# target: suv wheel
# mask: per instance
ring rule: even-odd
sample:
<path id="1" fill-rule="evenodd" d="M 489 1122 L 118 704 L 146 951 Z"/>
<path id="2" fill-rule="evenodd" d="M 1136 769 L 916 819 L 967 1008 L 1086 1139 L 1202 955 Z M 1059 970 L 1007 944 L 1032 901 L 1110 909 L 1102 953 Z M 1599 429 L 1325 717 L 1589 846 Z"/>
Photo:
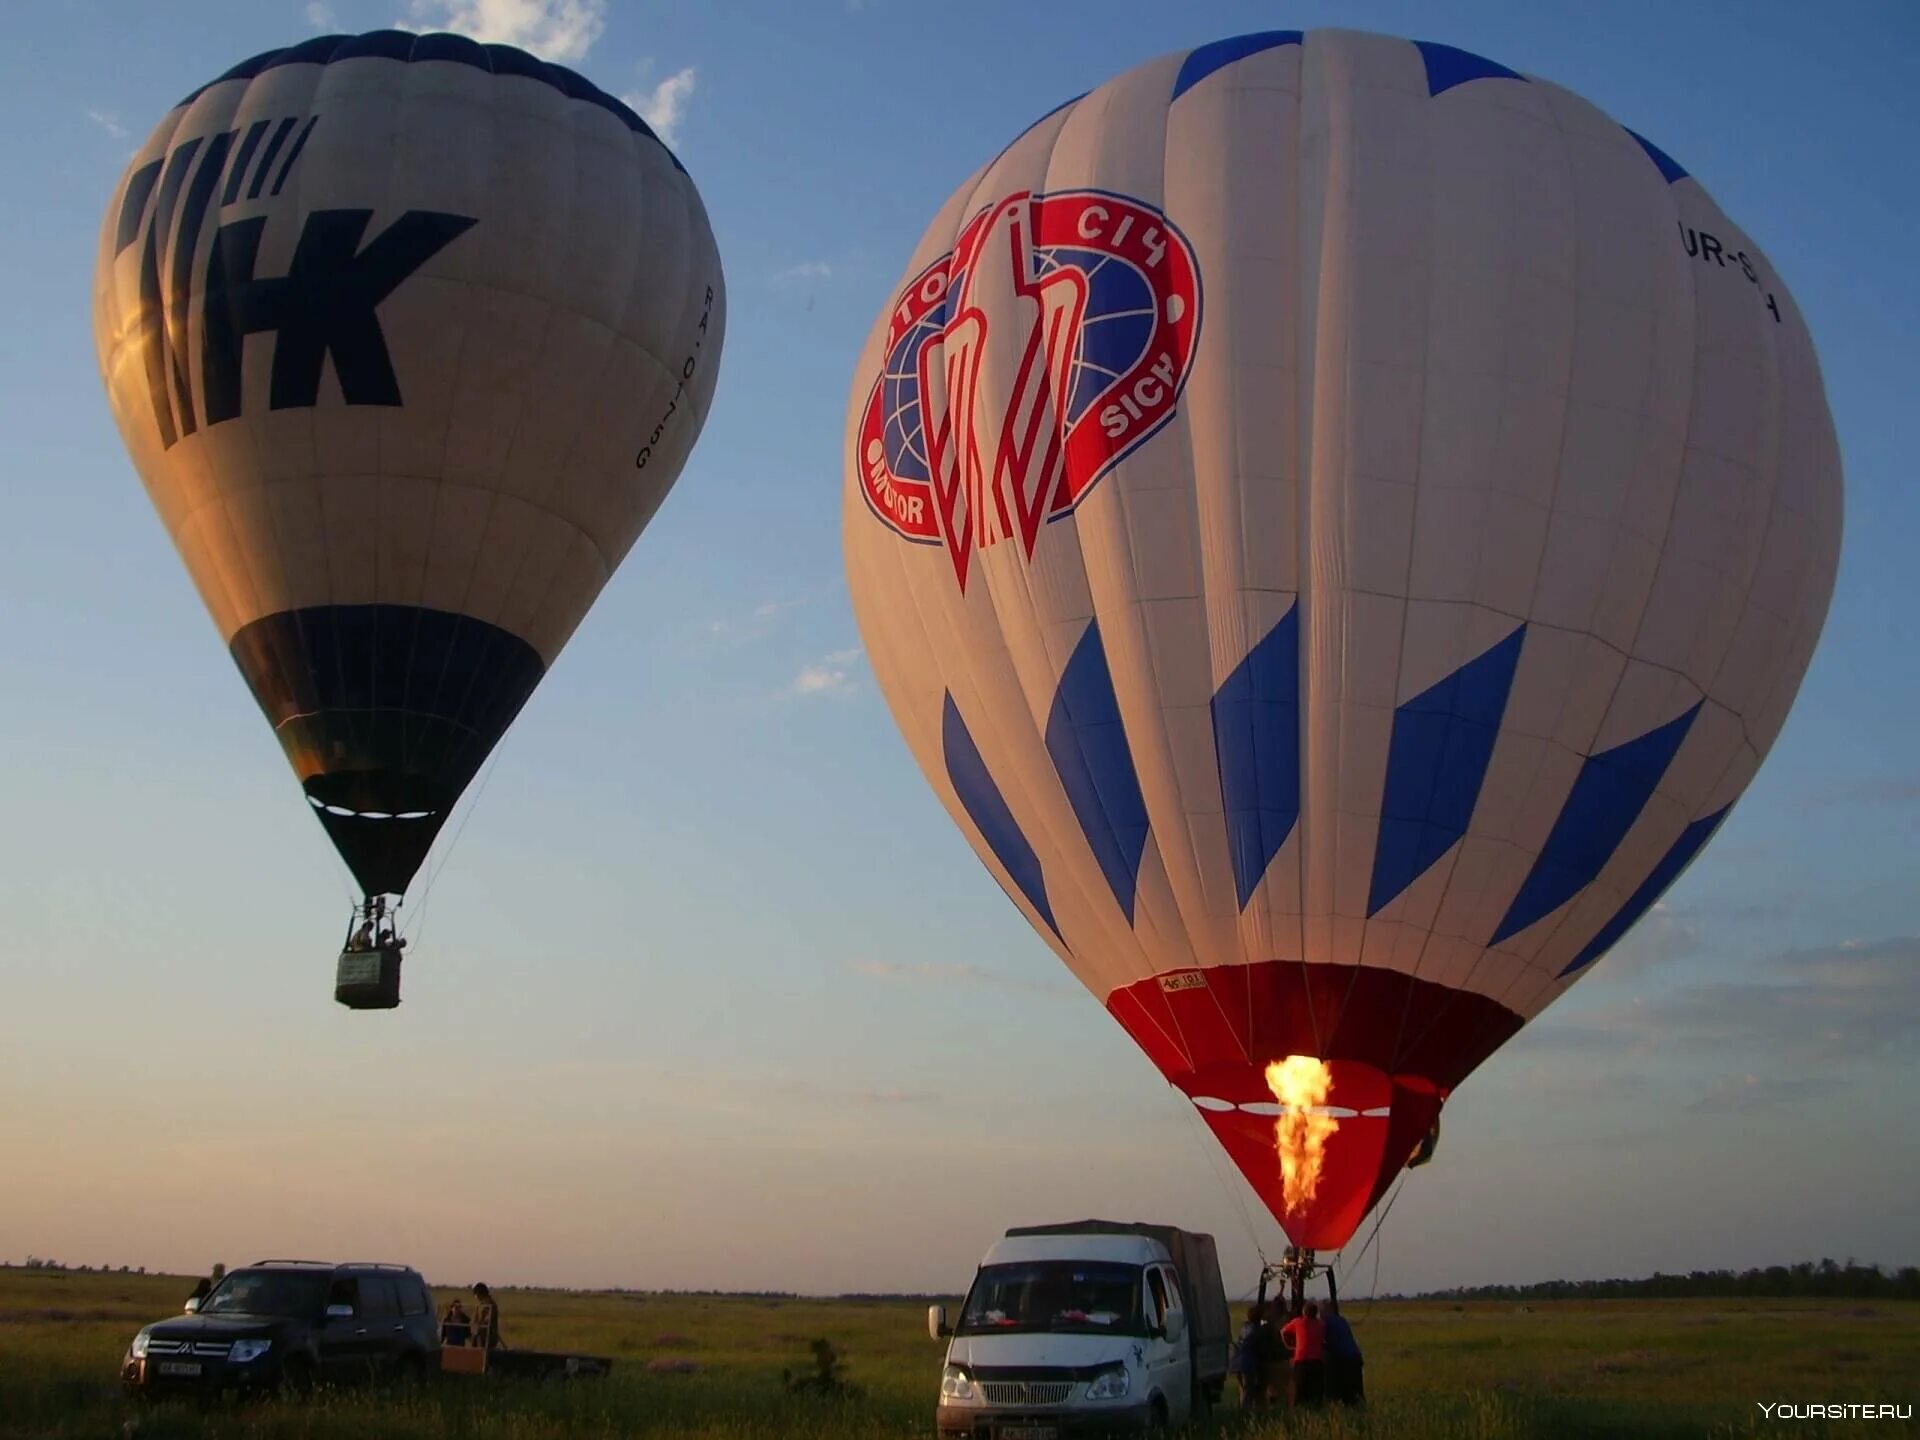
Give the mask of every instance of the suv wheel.
<path id="1" fill-rule="evenodd" d="M 315 1373 L 313 1363 L 309 1357 L 303 1354 L 296 1353 L 288 1356 L 283 1364 L 278 1388 L 283 1394 L 301 1395 L 311 1392 L 315 1383 Z"/>

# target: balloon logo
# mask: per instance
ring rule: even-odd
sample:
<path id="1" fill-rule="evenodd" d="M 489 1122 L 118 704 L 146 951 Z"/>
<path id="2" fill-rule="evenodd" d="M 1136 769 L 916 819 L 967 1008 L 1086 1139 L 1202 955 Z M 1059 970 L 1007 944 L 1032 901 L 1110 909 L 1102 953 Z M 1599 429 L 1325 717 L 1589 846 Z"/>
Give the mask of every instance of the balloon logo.
<path id="1" fill-rule="evenodd" d="M 1157 212 L 1121 197 L 1096 192 L 1038 197 L 1023 191 L 986 208 L 963 230 L 953 250 L 907 284 L 888 320 L 888 366 L 872 387 L 862 424 L 863 492 L 880 520 L 908 539 L 943 542 L 964 590 L 973 552 L 1015 534 L 1030 558 L 1042 523 L 1066 515 L 1119 458 L 1169 419 L 1189 367 L 1200 316 L 1194 262 L 1186 243 Z M 985 364 L 988 353 L 1017 347 L 1012 364 Z"/>
<path id="2" fill-rule="evenodd" d="M 924 234 L 852 377 L 842 534 L 851 595 L 876 676 L 927 779 L 974 850 L 1036 930 L 1193 1105 L 1298 1247 L 1340 1247 L 1409 1161 L 1424 1162 L 1443 1105 L 1465 1078 L 1617 943 L 1703 848 L 1755 773 L 1785 720 L 1822 628 L 1842 529 L 1840 463 L 1812 343 L 1789 292 L 1759 249 L 1675 160 L 1566 90 L 1456 49 L 1345 31 L 1247 35 L 1147 63 L 1043 118 L 953 194 Z"/>
<path id="3" fill-rule="evenodd" d="M 238 668 L 275 731 L 318 819 L 368 897 L 404 893 L 457 801 L 666 495 L 704 424 L 718 371 L 726 309 L 720 263 L 700 197 L 683 167 L 634 112 L 575 74 L 510 48 L 456 37 L 388 32 L 317 38 L 245 61 L 176 105 L 137 153 L 106 211 L 93 290 L 96 345 L 110 403 L 132 458 Z"/>

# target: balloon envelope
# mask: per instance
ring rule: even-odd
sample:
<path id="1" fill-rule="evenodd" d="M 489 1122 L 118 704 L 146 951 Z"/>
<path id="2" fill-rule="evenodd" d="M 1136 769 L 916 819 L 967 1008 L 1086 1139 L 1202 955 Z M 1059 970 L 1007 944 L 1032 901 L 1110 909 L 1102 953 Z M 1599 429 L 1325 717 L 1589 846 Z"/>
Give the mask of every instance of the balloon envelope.
<path id="1" fill-rule="evenodd" d="M 94 333 L 110 403 L 134 462 L 215 622 L 335 845 L 368 893 L 404 891 L 452 807 L 665 496 L 705 421 L 718 369 L 726 309 L 720 265 L 705 212 L 687 172 L 634 112 L 573 73 L 513 49 L 452 36 L 388 32 L 319 38 L 246 61 L 175 106 L 136 154 L 106 212 L 94 285 Z"/>
<path id="2" fill-rule="evenodd" d="M 1656 901 L 1721 823 L 1779 732 L 1821 630 L 1840 544 L 1841 470 L 1815 356 L 1799 311 L 1766 257 L 1673 159 L 1566 90 L 1453 48 L 1333 30 L 1248 35 L 1150 62 L 1044 117 L 956 191 L 927 230 L 857 366 L 848 419 L 842 536 L 855 611 L 881 687 L 928 780 L 981 859 L 1040 934 L 1193 1104 L 1298 1245 L 1337 1248 L 1381 1197 L 1466 1075 L 1579 977 Z M 1323 1123 L 1309 1193 L 1291 1193 L 1275 1129 L 1309 1115 Z M 1293 1055 L 1325 1062 L 1317 1098 L 1284 1104 L 1267 1068 Z"/>

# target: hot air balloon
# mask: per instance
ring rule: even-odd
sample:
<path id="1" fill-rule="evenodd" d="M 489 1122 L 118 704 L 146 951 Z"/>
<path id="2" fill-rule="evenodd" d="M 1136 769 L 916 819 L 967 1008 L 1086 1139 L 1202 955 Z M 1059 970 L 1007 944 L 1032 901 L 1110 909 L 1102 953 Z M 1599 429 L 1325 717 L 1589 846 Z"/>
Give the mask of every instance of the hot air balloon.
<path id="1" fill-rule="evenodd" d="M 1458 48 L 1318 30 L 1247 35 L 1150 61 L 1046 115 L 955 191 L 927 229 L 860 356 L 847 424 L 842 540 L 853 605 L 881 690 L 936 795 L 1015 906 L 1192 1105 L 1303 1254 L 1338 1249 L 1376 1205 L 1467 1075 L 1596 963 L 1662 895 L 1722 823 L 1780 731 L 1824 622 L 1841 540 L 1841 467 L 1813 347 L 1792 297 L 1762 252 L 1673 157 L 1572 93 Z"/>
<path id="2" fill-rule="evenodd" d="M 512 48 L 453 36 L 382 31 L 321 37 L 248 59 L 180 101 L 136 153 L 106 210 L 94 285 L 95 342 L 110 404 L 132 458 L 238 668 L 278 736 L 312 809 L 366 896 L 337 976 L 341 1000 L 374 1008 L 398 1004 L 397 906 L 456 803 L 668 492 L 708 414 L 723 343 L 725 290 L 708 219 L 687 171 L 634 111 L 576 74 Z"/>

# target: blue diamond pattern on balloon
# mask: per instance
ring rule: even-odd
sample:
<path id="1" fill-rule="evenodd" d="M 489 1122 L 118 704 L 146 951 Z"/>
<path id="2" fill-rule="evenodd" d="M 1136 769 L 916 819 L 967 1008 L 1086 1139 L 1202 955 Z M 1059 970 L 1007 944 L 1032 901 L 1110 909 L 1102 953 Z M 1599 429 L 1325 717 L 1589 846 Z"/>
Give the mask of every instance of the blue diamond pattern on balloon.
<path id="1" fill-rule="evenodd" d="M 1060 934 L 1046 890 L 1040 860 L 1018 825 L 991 775 L 950 692 L 944 696 L 942 723 L 943 754 L 948 777 L 960 802 L 1012 882 L 1056 937 Z"/>
<path id="2" fill-rule="evenodd" d="M 1044 741 L 1083 833 L 1129 923 L 1133 920 L 1138 868 L 1148 835 L 1148 818 L 1129 745 L 1120 714 L 1097 620 L 1090 622 L 1063 672 L 1048 719 Z"/>
<path id="3" fill-rule="evenodd" d="M 1177 76 L 1170 99 L 1176 100 L 1200 81 L 1224 67 L 1254 54 L 1285 45 L 1301 45 L 1304 33 L 1295 29 L 1255 33 L 1226 39 L 1199 46 L 1188 54 Z"/>
<path id="4" fill-rule="evenodd" d="M 1239 907 L 1243 910 L 1297 822 L 1300 808 L 1299 704 L 1299 607 L 1297 601 L 1226 679 L 1210 703 L 1223 803 Z"/>
<path id="5" fill-rule="evenodd" d="M 1496 945 L 1548 915 L 1590 883 L 1611 858 L 1652 795 L 1699 712 L 1700 701 L 1682 715 L 1644 735 L 1586 759 L 1546 843 L 1489 944 Z"/>
<path id="6" fill-rule="evenodd" d="M 1465 835 L 1486 775 L 1524 641 L 1524 624 L 1497 644 L 1395 710 L 1367 914 L 1377 914 Z"/>
<path id="7" fill-rule="evenodd" d="M 1506 78 L 1528 83 L 1525 76 L 1486 58 L 1461 49 L 1436 43 L 1415 41 L 1414 45 L 1421 55 L 1426 68 L 1430 97 L 1437 96 L 1454 87 L 1474 80 L 1492 78 Z"/>
<path id="8" fill-rule="evenodd" d="M 1560 974 L 1560 979 L 1577 971 L 1601 957 L 1655 904 L 1715 832 L 1730 810 L 1729 806 L 1689 824 L 1638 889 Z"/>

